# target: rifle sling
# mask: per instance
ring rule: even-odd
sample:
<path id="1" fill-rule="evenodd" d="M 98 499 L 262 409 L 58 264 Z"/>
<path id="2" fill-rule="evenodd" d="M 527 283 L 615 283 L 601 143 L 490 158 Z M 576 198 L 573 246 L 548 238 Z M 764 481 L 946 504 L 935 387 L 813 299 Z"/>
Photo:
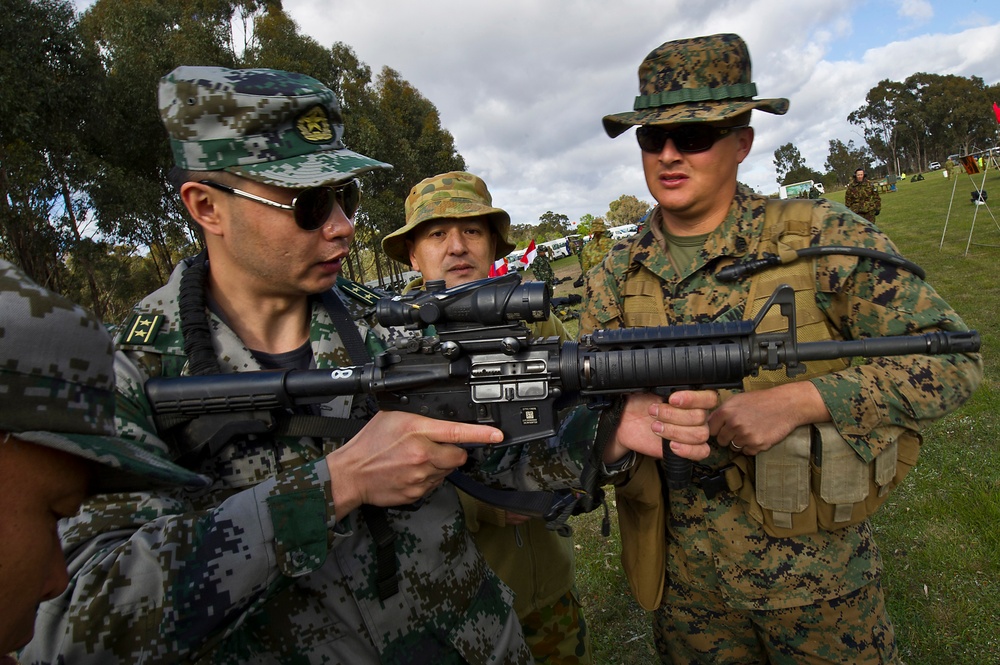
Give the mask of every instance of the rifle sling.
<path id="1" fill-rule="evenodd" d="M 481 483 L 456 469 L 445 478 L 457 488 L 469 495 L 485 503 L 507 510 L 532 517 L 546 517 L 555 503 L 556 493 L 549 491 L 529 491 L 498 489 L 487 486 Z"/>

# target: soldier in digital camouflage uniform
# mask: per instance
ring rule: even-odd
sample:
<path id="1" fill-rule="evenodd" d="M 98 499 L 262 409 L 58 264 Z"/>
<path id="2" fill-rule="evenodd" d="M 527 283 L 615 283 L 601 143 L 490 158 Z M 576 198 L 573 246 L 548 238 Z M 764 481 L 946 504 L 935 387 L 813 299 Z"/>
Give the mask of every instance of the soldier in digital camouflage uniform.
<path id="1" fill-rule="evenodd" d="M 570 252 L 577 257 L 581 271 L 581 275 L 583 272 L 583 260 L 582 253 L 583 245 L 582 236 L 576 235 L 568 239 L 568 244 Z"/>
<path id="2" fill-rule="evenodd" d="M 655 641 L 664 663 L 899 663 L 899 656 L 880 586 L 881 563 L 867 518 L 840 528 L 817 528 L 817 515 L 799 535 L 778 536 L 776 525 L 762 525 L 764 497 L 751 489 L 762 477 L 746 473 L 774 450 L 787 450 L 789 434 L 814 431 L 846 443 L 847 456 L 868 473 L 869 461 L 906 441 L 919 443 L 919 430 L 964 403 L 982 378 L 982 364 L 977 354 L 883 358 L 794 382 L 776 371 L 773 387 L 745 391 L 723 396 L 717 409 L 715 391 L 680 391 L 652 410 L 660 417 L 657 429 L 675 453 L 699 463 L 690 487 L 666 490 L 666 511 L 655 512 L 661 495 L 657 474 L 639 476 L 648 458 L 622 465 L 631 469 L 615 477 L 619 514 L 638 515 L 626 502 L 647 498 L 638 508 L 658 515 L 659 523 L 628 531 L 622 521 L 622 542 L 644 542 L 641 558 L 660 561 L 666 572 L 661 596 L 653 593 Z M 658 203 L 646 229 L 589 273 L 580 330 L 636 325 L 685 324 L 734 321 L 747 318 L 748 281 L 723 282 L 717 270 L 759 252 L 766 200 L 737 183 L 737 168 L 750 151 L 754 134 L 748 123 L 752 108 L 783 115 L 789 102 L 783 99 L 755 99 L 748 50 L 739 36 L 729 34 L 667 42 L 650 53 L 639 68 L 640 92 L 633 111 L 604 117 L 605 130 L 614 138 L 636 124 L 648 188 Z M 959 316 L 919 276 L 889 261 L 838 253 L 807 263 L 804 309 L 815 309 L 833 339 L 968 330 Z M 884 233 L 835 202 L 805 200 L 807 228 L 799 230 L 813 245 L 861 247 L 899 256 Z M 629 446 L 614 442 L 605 453 L 605 460 L 616 460 Z M 622 553 L 627 570 L 642 571 L 643 561 Z M 664 577 L 648 570 L 652 590 Z M 633 592 L 649 600 L 646 588 Z M 789 517 L 774 510 L 773 519 Z"/>
<path id="3" fill-rule="evenodd" d="M 181 67 L 160 80 L 159 101 L 178 169 L 172 175 L 186 209 L 204 233 L 207 255 L 182 261 L 165 286 L 139 303 L 118 336 L 118 430 L 150 450 L 210 477 L 213 484 L 203 491 L 115 493 L 96 497 L 62 534 L 74 572 L 67 592 L 43 605 L 36 638 L 23 654 L 25 663 L 523 663 L 532 661 L 512 606 L 512 594 L 491 571 L 470 540 L 455 491 L 443 478 L 474 455 L 489 463 L 494 483 L 525 488 L 576 484 L 574 450 L 542 451 L 545 460 L 517 464 L 514 447 L 488 457 L 447 443 L 497 443 L 502 434 L 492 427 L 439 421 L 400 412 L 373 413 L 368 397 L 337 396 L 287 421 L 329 434 L 302 436 L 252 434 L 225 413 L 222 424 L 237 430 L 233 437 L 196 440 L 186 424 L 156 427 L 143 388 L 148 377 L 355 365 L 390 342 L 392 333 L 374 322 L 372 294 L 339 276 L 353 236 L 353 217 L 358 204 L 357 174 L 389 166 L 344 148 L 339 104 L 330 89 L 308 76 L 279 71 Z"/>
<path id="4" fill-rule="evenodd" d="M 584 665 L 592 662 L 589 634 L 575 585 L 575 557 L 573 537 L 549 529 L 542 518 L 532 518 L 474 498 L 465 492 L 459 494 L 474 541 L 491 567 L 515 593 L 515 609 L 536 662 L 554 665 Z M 449 172 L 424 179 L 412 188 L 405 202 L 405 224 L 381 240 L 386 255 L 423 274 L 408 284 L 403 293 L 424 288 L 425 280 L 444 280 L 448 288 L 488 277 L 490 265 L 514 249 L 507 237 L 511 219 L 506 211 L 495 206 L 484 180 L 468 172 Z M 557 337 L 566 342 L 570 337 L 561 321 L 554 315 L 545 320 L 527 324 L 534 338 Z"/>
<path id="5" fill-rule="evenodd" d="M 0 259 L 0 427 L 0 557 L 0 663 L 12 662 L 3 655 L 26 644 L 31 638 L 38 603 L 57 596 L 68 586 L 67 565 L 56 533 L 57 519 L 74 517 L 85 497 L 96 492 L 120 491 L 157 484 L 204 486 L 208 480 L 115 436 L 114 404 L 113 342 L 97 317 L 66 299 L 33 283 L 18 267 Z"/>
<path id="6" fill-rule="evenodd" d="M 592 268 L 602 262 L 607 256 L 614 244 L 613 240 L 607 235 L 605 223 L 603 219 L 595 219 L 591 227 L 592 237 L 584 246 L 581 253 L 582 259 L 582 268 L 584 275 Z"/>
<path id="7" fill-rule="evenodd" d="M 532 262 L 531 267 L 534 280 L 545 283 L 547 287 L 548 293 L 550 298 L 554 295 L 554 282 L 555 278 L 554 273 L 549 257 L 549 247 L 539 247 L 538 252 L 535 258 Z"/>
<path id="8" fill-rule="evenodd" d="M 875 223 L 875 217 L 880 214 L 881 204 L 880 197 L 874 183 L 867 179 L 864 169 L 858 168 L 855 173 L 855 177 L 848 186 L 845 192 L 845 206 L 871 223 Z"/>

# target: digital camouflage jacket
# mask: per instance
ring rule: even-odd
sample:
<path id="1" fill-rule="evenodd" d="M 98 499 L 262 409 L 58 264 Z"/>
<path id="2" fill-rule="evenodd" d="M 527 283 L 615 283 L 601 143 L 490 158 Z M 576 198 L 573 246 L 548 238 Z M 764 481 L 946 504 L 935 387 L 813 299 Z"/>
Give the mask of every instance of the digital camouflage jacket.
<path id="1" fill-rule="evenodd" d="M 735 608 L 762 610 L 788 608 L 845 595 L 878 577 L 881 566 L 869 523 L 790 538 L 769 537 L 736 494 L 724 491 L 709 500 L 698 487 L 669 491 L 667 577 L 722 595 Z M 643 265 L 660 279 L 669 325 L 738 321 L 742 319 L 750 280 L 728 284 L 715 278 L 715 271 L 730 258 L 746 258 L 757 244 L 764 218 L 766 200 L 740 185 L 725 220 L 709 237 L 690 265 L 676 266 L 653 230 L 660 224 L 659 208 L 651 215 L 649 228 L 612 253 L 588 275 L 580 332 L 621 326 L 626 276 Z M 977 354 L 880 358 L 812 379 L 832 416 L 835 426 L 863 460 L 870 461 L 891 443 L 898 428 L 917 431 L 963 404 L 982 378 L 982 360 Z M 815 261 L 816 303 L 842 339 L 923 333 L 937 330 L 966 331 L 966 324 L 929 284 L 902 268 L 865 258 L 842 255 L 825 255 Z M 813 236 L 812 246 L 844 245 L 870 248 L 898 255 L 898 251 L 881 231 L 835 203 L 817 199 L 821 221 Z M 714 445 L 710 456 L 702 463 L 713 470 L 726 466 L 736 453 Z"/>
<path id="2" fill-rule="evenodd" d="M 547 286 L 550 297 L 553 293 L 555 276 L 550 260 L 545 254 L 540 251 L 533 261 L 530 267 L 535 281 L 544 282 Z"/>
<path id="3" fill-rule="evenodd" d="M 85 504 L 79 516 L 66 522 L 60 530 L 72 577 L 67 591 L 41 608 L 34 642 L 21 654 L 24 663 L 130 664 L 135 663 L 523 663 L 531 661 L 511 606 L 513 598 L 472 545 L 455 490 L 448 483 L 428 495 L 417 507 L 387 510 L 395 541 L 399 591 L 383 602 L 378 598 L 376 544 L 361 510 L 336 521 L 324 456 L 342 441 L 244 435 L 211 456 L 185 456 L 177 441 L 157 437 L 143 389 L 146 377 L 186 375 L 187 367 L 178 320 L 178 296 L 182 262 L 167 285 L 141 302 L 134 311 L 146 322 L 159 315 L 143 343 L 120 344 L 117 362 L 119 430 L 154 452 L 197 470 L 214 480 L 209 489 L 101 495 Z M 472 473 L 492 485 L 541 490 L 574 486 L 593 431 L 583 431 L 576 447 L 505 448 L 484 459 Z M 312 348 L 319 369 L 352 364 L 323 306 L 313 306 Z M 223 372 L 252 371 L 260 366 L 228 326 L 211 314 L 211 335 Z M 373 322 L 373 307 L 347 296 L 340 286 L 334 290 L 348 308 L 371 353 L 379 352 L 394 334 Z M 338 397 L 321 406 L 324 415 L 367 419 L 371 415 L 364 398 Z"/>

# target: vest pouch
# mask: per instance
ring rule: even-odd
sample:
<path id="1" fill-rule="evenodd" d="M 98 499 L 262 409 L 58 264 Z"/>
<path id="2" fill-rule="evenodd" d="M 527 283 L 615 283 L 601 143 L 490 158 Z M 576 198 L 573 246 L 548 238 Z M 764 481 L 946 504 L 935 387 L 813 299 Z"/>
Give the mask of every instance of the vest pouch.
<path id="1" fill-rule="evenodd" d="M 818 495 L 818 520 L 821 527 L 828 530 L 834 530 L 863 521 L 866 517 L 865 501 L 871 491 L 873 465 L 866 464 L 831 423 L 819 423 L 814 425 L 816 437 L 814 451 L 813 468 L 814 482 Z M 884 465 L 895 467 L 895 450 L 893 445 L 893 450 L 888 450 L 881 456 L 886 458 Z"/>
<path id="2" fill-rule="evenodd" d="M 827 530 L 835 530 L 859 523 L 869 518 L 886 500 L 890 491 L 899 484 L 916 462 L 919 452 L 920 436 L 904 429 L 896 440 L 886 448 L 872 463 L 865 463 L 831 423 L 816 424 L 816 443 L 814 449 L 813 484 L 817 489 L 817 509 L 819 526 Z"/>
<path id="3" fill-rule="evenodd" d="M 888 449 L 877 457 L 874 464 L 873 487 L 866 500 L 866 510 L 867 516 L 872 515 L 886 500 L 891 490 L 898 486 L 916 464 L 918 459 L 922 440 L 920 435 L 909 430 L 902 430 L 897 439 L 890 448 L 896 448 L 893 456 L 895 463 L 891 465 L 882 462 L 882 458 L 888 453 Z"/>
<path id="4" fill-rule="evenodd" d="M 626 327 L 648 327 L 668 325 L 664 304 L 661 281 L 645 267 L 640 267 L 637 273 L 631 275 L 624 285 L 622 296 L 623 321 Z"/>
<path id="5" fill-rule="evenodd" d="M 799 426 L 786 439 L 754 457 L 755 498 L 761 509 L 763 520 L 762 526 L 769 535 L 777 537 L 788 537 L 817 532 L 817 519 L 816 506 L 810 488 L 810 479 L 812 436 L 810 426 Z M 751 510 L 751 516 L 757 511 Z"/>

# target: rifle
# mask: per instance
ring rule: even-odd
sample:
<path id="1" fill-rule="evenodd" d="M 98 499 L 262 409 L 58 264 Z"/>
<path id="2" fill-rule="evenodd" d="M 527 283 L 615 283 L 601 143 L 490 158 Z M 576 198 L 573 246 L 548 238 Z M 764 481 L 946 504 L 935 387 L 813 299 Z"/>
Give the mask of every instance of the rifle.
<path id="1" fill-rule="evenodd" d="M 779 287 L 753 321 L 594 331 L 575 342 L 561 342 L 556 338 L 532 339 L 524 323 L 546 319 L 551 308 L 544 283 L 521 283 L 517 273 L 446 288 L 443 281 L 429 281 L 423 291 L 379 299 L 375 313 L 381 324 L 425 331 L 433 324 L 434 334 L 409 337 L 377 356 L 371 363 L 328 370 L 284 370 L 173 378 L 153 378 L 146 382 L 146 394 L 157 418 L 190 418 L 235 412 L 266 412 L 328 401 L 333 395 L 374 395 L 380 409 L 400 410 L 445 420 L 494 425 L 505 433 L 505 445 L 518 445 L 556 435 L 559 410 L 584 400 L 596 408 L 605 407 L 613 396 L 648 390 L 664 396 L 681 389 L 734 389 L 760 370 L 784 369 L 790 378 L 805 372 L 804 362 L 839 358 L 926 354 L 973 353 L 980 349 L 979 333 L 940 331 L 917 335 L 797 343 L 794 292 L 787 284 Z M 668 487 L 678 490 L 690 484 L 692 463 L 676 456 L 664 442 Z M 789 323 L 786 331 L 757 334 L 756 327 L 774 306 Z"/>

